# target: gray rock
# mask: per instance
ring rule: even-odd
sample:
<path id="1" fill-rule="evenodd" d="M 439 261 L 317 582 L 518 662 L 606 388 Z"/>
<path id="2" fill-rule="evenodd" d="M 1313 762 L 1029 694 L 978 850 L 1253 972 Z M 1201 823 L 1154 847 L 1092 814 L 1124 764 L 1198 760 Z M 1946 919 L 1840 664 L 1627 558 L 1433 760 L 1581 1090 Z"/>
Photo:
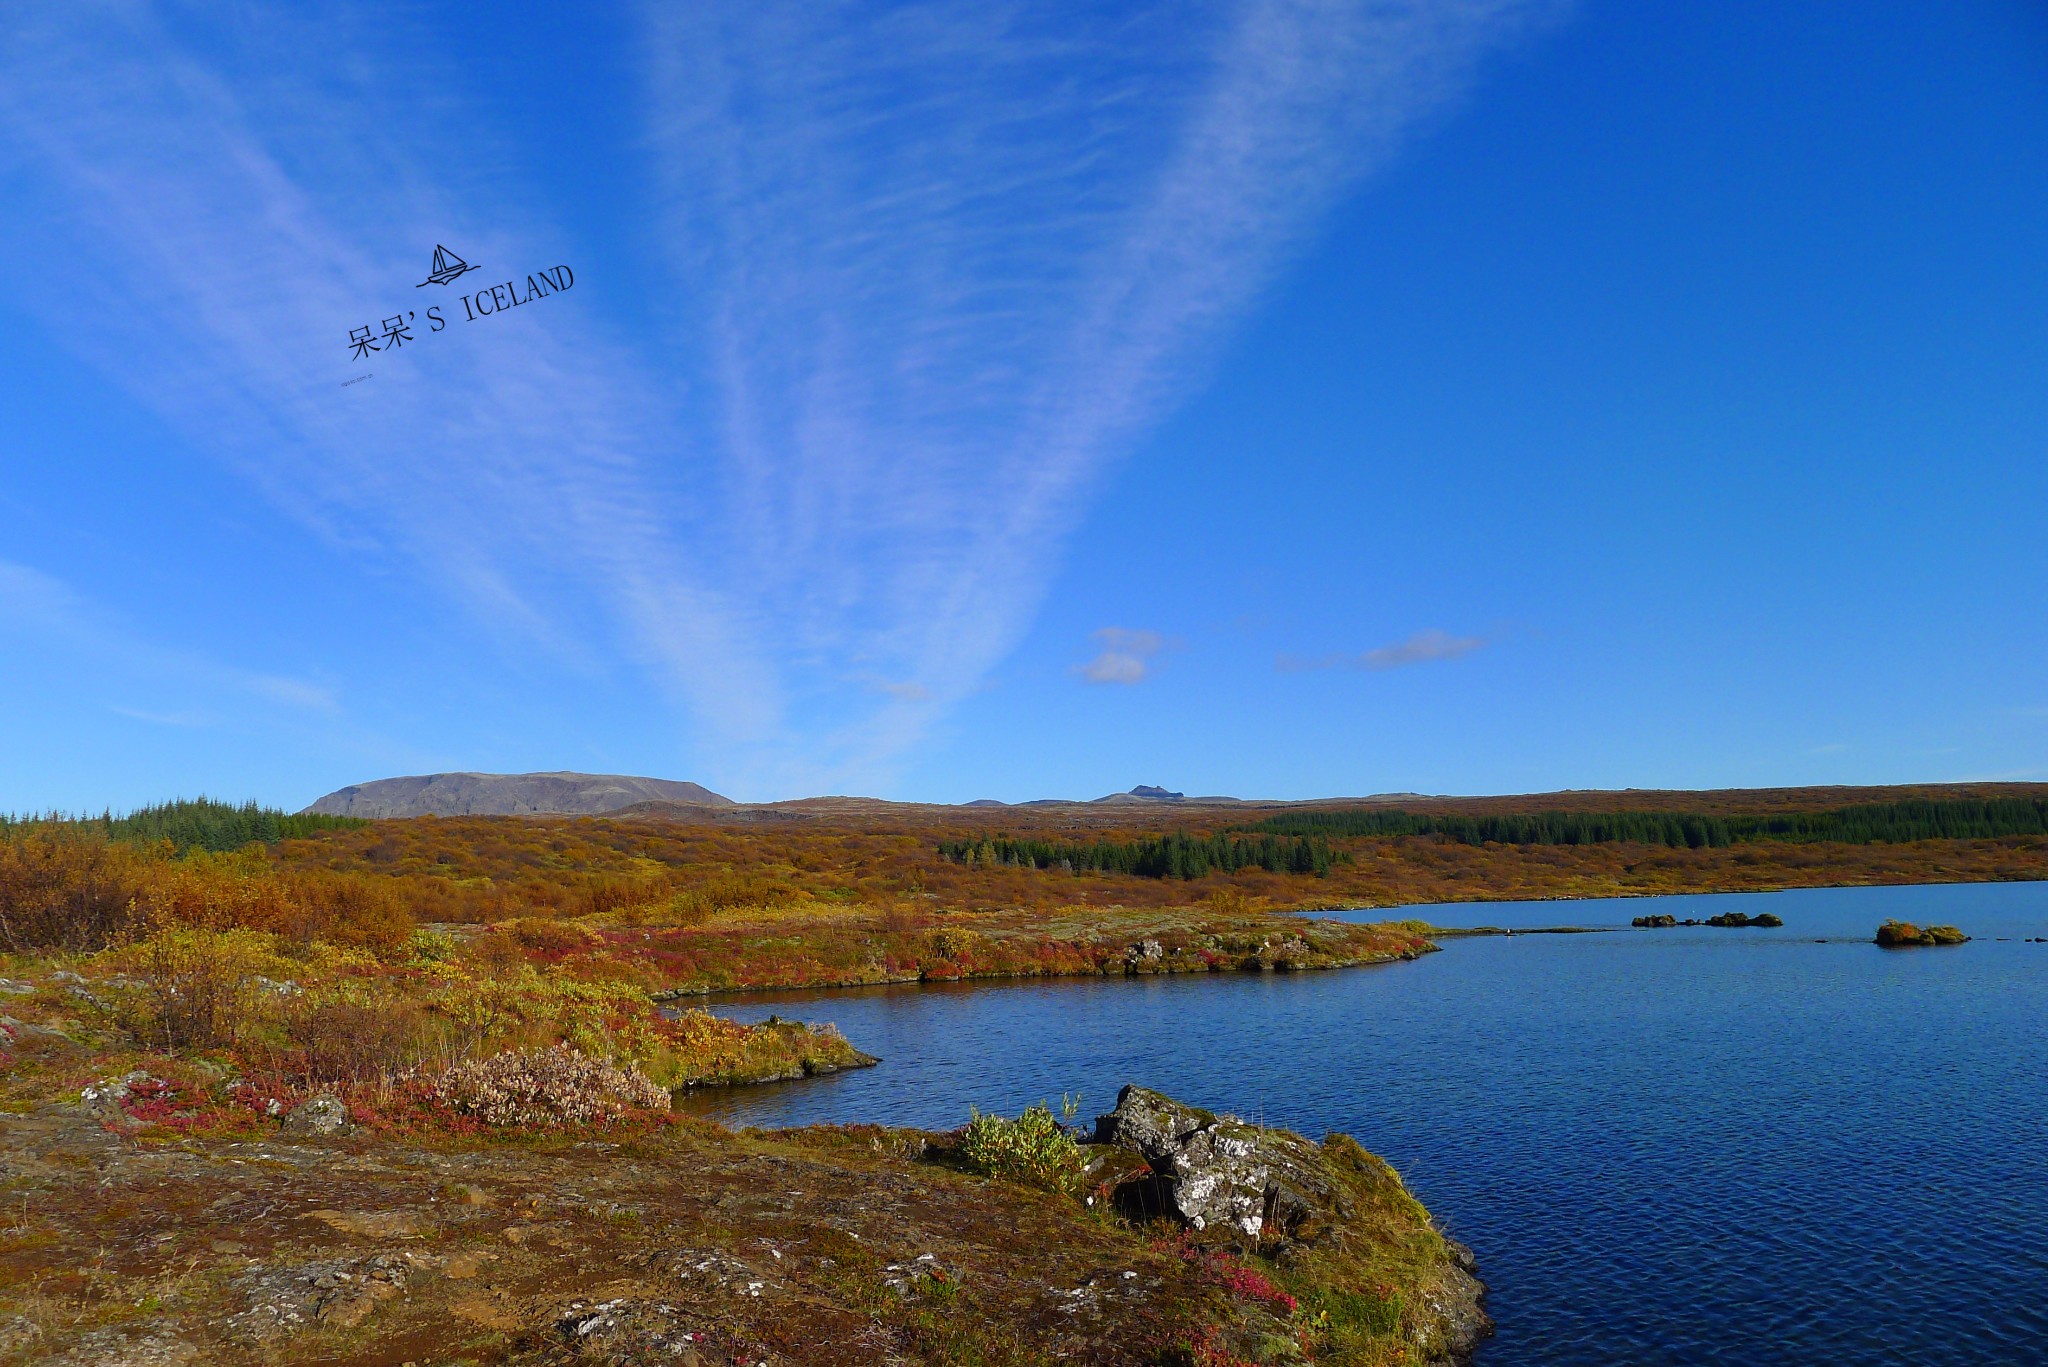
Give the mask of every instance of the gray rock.
<path id="1" fill-rule="evenodd" d="M 328 1093 L 312 1097 L 295 1108 L 285 1119 L 283 1128 L 286 1133 L 300 1135 L 328 1136 L 344 1133 L 351 1127 L 348 1109 L 338 1096 Z"/>
<path id="2" fill-rule="evenodd" d="M 136 1084 L 156 1080 L 145 1071 L 137 1070 L 117 1078 L 108 1079 L 86 1086 L 81 1092 L 81 1103 L 87 1111 L 103 1119 L 111 1119 L 120 1114 L 122 1105 L 128 1100 Z"/>
<path id="3" fill-rule="evenodd" d="M 1098 1119 L 1094 1142 L 1125 1148 L 1145 1157 L 1155 1177 L 1150 1190 L 1125 1193 L 1126 1204 L 1157 1204 L 1157 1213 L 1171 1214 L 1198 1233 L 1251 1242 L 1302 1237 L 1350 1214 L 1349 1199 L 1330 1175 L 1319 1146 L 1290 1132 L 1263 1128 L 1187 1106 L 1147 1089 L 1127 1085 L 1120 1093 L 1116 1109 Z"/>
<path id="4" fill-rule="evenodd" d="M 232 1286 L 244 1298 L 247 1308 L 226 1318 L 222 1329 L 231 1340 L 267 1344 L 296 1333 L 316 1322 L 332 1328 L 354 1328 L 370 1315 L 378 1304 L 405 1294 L 413 1258 L 407 1253 L 385 1253 L 362 1258 L 330 1258 L 293 1266 L 256 1268 L 237 1279 Z"/>
<path id="5" fill-rule="evenodd" d="M 731 1354 L 729 1344 L 721 1342 L 716 1346 L 704 1331 L 691 1329 L 692 1318 L 675 1305 L 646 1298 L 623 1297 L 599 1302 L 574 1301 L 554 1316 L 557 1339 L 575 1359 L 590 1359 L 607 1364 L 675 1363 L 685 1367 L 698 1367 L 707 1360 L 753 1360 Z"/>

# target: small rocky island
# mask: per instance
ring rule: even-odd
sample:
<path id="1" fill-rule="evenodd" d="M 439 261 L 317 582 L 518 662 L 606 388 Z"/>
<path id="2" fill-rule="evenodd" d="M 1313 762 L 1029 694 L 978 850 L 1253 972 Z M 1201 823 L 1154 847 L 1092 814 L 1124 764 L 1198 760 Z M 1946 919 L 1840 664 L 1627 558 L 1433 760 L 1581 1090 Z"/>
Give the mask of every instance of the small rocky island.
<path id="1" fill-rule="evenodd" d="M 1633 918 L 1631 925 L 1638 928 L 1661 928 L 1705 926 L 1724 928 L 1778 928 L 1784 925 L 1782 918 L 1768 912 L 1751 915 L 1739 912 L 1726 912 L 1704 919 L 1679 919 L 1669 914 L 1647 915 Z"/>
<path id="2" fill-rule="evenodd" d="M 1965 943 L 1971 938 L 1953 925 L 1920 927 L 1908 922 L 1887 919 L 1877 930 L 1874 941 L 1879 947 L 1896 948 L 1953 945 Z"/>

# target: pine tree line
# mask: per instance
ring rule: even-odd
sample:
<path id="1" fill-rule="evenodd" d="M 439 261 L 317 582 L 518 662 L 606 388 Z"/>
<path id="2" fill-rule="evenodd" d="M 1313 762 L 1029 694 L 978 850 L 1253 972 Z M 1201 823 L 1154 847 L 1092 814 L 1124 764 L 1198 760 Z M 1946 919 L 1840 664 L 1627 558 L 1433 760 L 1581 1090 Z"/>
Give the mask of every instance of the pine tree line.
<path id="1" fill-rule="evenodd" d="M 16 830 L 54 828 L 103 836 L 111 840 L 152 845 L 168 839 L 180 855 L 194 849 L 218 852 L 234 850 L 253 842 L 267 844 L 307 836 L 322 830 L 356 828 L 368 824 L 362 818 L 287 812 L 250 802 L 239 805 L 203 798 L 145 806 L 118 817 L 107 811 L 98 816 L 71 816 L 55 813 L 39 816 L 0 816 L 0 836 Z"/>
<path id="2" fill-rule="evenodd" d="M 1438 836 L 1460 844 L 1575 845 L 1627 842 L 1678 848 L 1717 848 L 1755 841 L 1897 843 L 1931 839 L 1982 839 L 2048 834 L 2048 800 L 2023 798 L 1992 799 L 1919 799 L 1805 812 L 1745 815 L 1706 815 L 1652 811 L 1599 813 L 1553 812 L 1484 815 L 1416 813 L 1384 808 L 1299 812 L 1273 817 L 1243 830 L 1301 837 Z"/>
<path id="3" fill-rule="evenodd" d="M 987 836 L 939 843 L 940 857 L 969 866 L 1057 869 L 1072 872 L 1107 872 L 1149 877 L 1199 878 L 1207 874 L 1257 868 L 1272 872 L 1327 876 L 1334 857 L 1325 837 L 1301 836 L 1290 839 L 1271 834 L 1247 837 L 1222 834 L 1204 837 L 1179 834 L 1129 841 L 1098 841 L 1091 844 Z"/>

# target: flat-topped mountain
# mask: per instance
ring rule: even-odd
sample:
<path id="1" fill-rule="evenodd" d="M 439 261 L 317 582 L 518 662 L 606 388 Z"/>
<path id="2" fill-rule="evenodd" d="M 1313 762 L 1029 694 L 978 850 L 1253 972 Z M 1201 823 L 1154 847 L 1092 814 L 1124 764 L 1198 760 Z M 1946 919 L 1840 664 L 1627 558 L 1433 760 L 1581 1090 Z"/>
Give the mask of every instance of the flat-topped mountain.
<path id="1" fill-rule="evenodd" d="M 633 776 L 553 772 L 506 775 L 469 772 L 455 772 L 384 779 L 346 787 L 324 796 L 303 810 L 309 813 L 374 818 L 411 817 L 433 815 L 598 814 L 650 801 L 703 806 L 733 806 L 732 801 L 695 783 Z"/>

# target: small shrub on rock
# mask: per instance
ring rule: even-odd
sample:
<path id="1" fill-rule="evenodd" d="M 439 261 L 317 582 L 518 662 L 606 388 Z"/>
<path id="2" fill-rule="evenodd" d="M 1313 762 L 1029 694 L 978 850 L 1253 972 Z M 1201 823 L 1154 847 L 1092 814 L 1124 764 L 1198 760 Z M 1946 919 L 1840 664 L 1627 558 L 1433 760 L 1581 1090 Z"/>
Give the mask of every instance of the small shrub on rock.
<path id="1" fill-rule="evenodd" d="M 545 1050 L 508 1052 L 486 1059 L 456 1065 L 437 1079 L 436 1095 L 450 1109 L 494 1127 L 551 1128 L 569 1125 L 607 1125 L 637 1110 L 668 1109 L 670 1094 L 635 1068 L 623 1069 L 584 1055 L 563 1043 Z"/>
<path id="2" fill-rule="evenodd" d="M 1044 1104 L 1029 1107 L 1016 1120 L 976 1112 L 963 1134 L 960 1149 L 961 1159 L 974 1171 L 1051 1191 L 1076 1193 L 1085 1181 L 1086 1159 L 1075 1139 Z"/>

